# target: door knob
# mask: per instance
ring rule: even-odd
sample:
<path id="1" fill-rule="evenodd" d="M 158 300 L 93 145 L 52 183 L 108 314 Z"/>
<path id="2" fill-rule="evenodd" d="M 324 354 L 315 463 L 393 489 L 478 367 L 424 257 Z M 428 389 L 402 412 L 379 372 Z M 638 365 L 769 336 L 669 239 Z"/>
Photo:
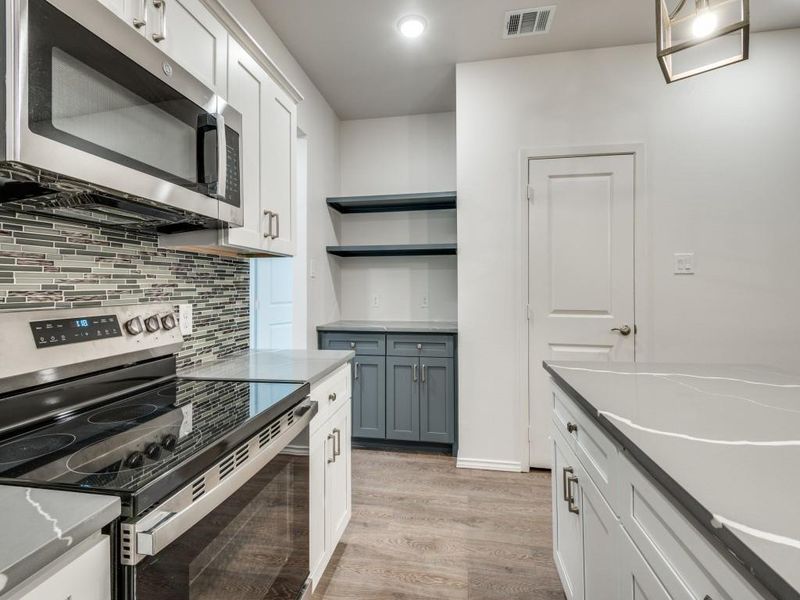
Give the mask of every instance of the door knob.
<path id="1" fill-rule="evenodd" d="M 627 325 L 622 325 L 624 326 L 612 328 L 611 331 L 620 333 L 623 336 L 628 336 L 632 331 L 631 327 Z"/>

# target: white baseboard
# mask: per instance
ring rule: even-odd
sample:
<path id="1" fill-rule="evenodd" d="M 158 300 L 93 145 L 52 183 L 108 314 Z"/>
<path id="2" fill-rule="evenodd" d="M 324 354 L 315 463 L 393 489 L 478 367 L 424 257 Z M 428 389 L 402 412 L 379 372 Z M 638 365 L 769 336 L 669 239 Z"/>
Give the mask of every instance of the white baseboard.
<path id="1" fill-rule="evenodd" d="M 458 468 L 501 471 L 514 472 L 522 472 L 521 462 L 515 461 L 502 461 L 485 459 L 465 458 L 458 456 L 456 465 Z"/>

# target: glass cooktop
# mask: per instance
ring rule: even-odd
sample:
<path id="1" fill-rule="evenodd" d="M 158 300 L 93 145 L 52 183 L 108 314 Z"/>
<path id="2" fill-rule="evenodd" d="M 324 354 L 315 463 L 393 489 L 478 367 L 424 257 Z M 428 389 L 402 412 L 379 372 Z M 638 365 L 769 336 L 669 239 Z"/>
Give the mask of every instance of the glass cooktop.
<path id="1" fill-rule="evenodd" d="M 161 499 L 213 464 L 217 459 L 253 435 L 255 431 L 298 403 L 308 395 L 308 384 L 288 383 L 254 383 L 227 381 L 202 381 L 175 379 L 163 385 L 89 410 L 64 417 L 22 435 L 0 440 L 0 479 L 6 482 L 111 493 L 127 497 L 138 496 L 147 489 L 146 498 L 137 503 L 134 513 Z"/>

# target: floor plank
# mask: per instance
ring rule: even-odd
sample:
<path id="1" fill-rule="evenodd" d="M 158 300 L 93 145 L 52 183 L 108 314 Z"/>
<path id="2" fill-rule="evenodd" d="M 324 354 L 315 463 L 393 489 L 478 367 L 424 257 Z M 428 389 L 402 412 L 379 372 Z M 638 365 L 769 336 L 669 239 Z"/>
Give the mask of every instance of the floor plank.
<path id="1" fill-rule="evenodd" d="M 565 600 L 552 559 L 550 477 L 548 472 L 521 474 L 455 469 L 453 458 L 447 456 L 354 449 L 352 470 L 353 484 L 353 513 L 351 522 L 314 595 L 313 600 Z"/>

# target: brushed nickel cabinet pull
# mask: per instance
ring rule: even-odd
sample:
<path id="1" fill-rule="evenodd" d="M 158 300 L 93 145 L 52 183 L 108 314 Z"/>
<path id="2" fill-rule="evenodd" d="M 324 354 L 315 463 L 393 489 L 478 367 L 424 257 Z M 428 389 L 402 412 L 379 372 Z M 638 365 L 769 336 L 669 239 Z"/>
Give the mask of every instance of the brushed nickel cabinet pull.
<path id="1" fill-rule="evenodd" d="M 147 23 L 147 0 L 142 0 L 140 4 L 140 15 L 133 18 L 132 22 L 133 26 L 137 29 L 144 27 Z"/>
<path id="2" fill-rule="evenodd" d="M 578 428 L 577 424 L 574 424 L 570 422 L 568 422 L 566 427 L 568 432 L 571 433 L 577 432 Z"/>
<path id="3" fill-rule="evenodd" d="M 569 492 L 568 504 L 568 508 L 569 512 L 576 514 L 580 512 L 578 507 L 575 503 L 575 497 L 571 487 L 573 483 L 578 484 L 578 476 L 570 475 L 567 479 L 567 484 Z"/>
<path id="4" fill-rule="evenodd" d="M 356 362 L 355 365 L 354 375 L 354 379 L 358 379 L 359 377 L 359 369 L 360 363 Z"/>
<path id="5" fill-rule="evenodd" d="M 426 383 L 426 376 L 427 366 L 424 364 L 423 363 L 421 370 L 421 379 L 422 383 Z"/>
<path id="6" fill-rule="evenodd" d="M 341 430 L 337 428 L 333 428 L 333 433 L 335 436 L 334 452 L 334 456 L 337 457 L 341 455 Z"/>
<path id="7" fill-rule="evenodd" d="M 417 364 L 415 364 L 412 366 L 413 376 L 413 381 L 416 382 L 418 381 L 417 370 Z"/>
<path id="8" fill-rule="evenodd" d="M 563 469 L 562 478 L 563 500 L 569 503 L 570 497 L 568 490 L 568 474 L 574 473 L 574 469 L 571 467 L 564 467 Z"/>
<path id="9" fill-rule="evenodd" d="M 153 0 L 153 6 L 161 11 L 160 27 L 160 31 L 152 34 L 152 37 L 155 42 L 158 43 L 166 39 L 166 0 Z"/>
<path id="10" fill-rule="evenodd" d="M 333 450 L 332 457 L 327 459 L 327 464 L 334 463 L 336 460 L 336 439 L 334 434 L 330 433 L 327 437 L 328 440 L 332 440 L 333 442 L 333 446 L 332 444 Z"/>
<path id="11" fill-rule="evenodd" d="M 334 402 L 335 402 L 337 398 L 337 394 L 335 393 L 330 393 L 328 399 L 329 397 L 329 401 Z"/>

